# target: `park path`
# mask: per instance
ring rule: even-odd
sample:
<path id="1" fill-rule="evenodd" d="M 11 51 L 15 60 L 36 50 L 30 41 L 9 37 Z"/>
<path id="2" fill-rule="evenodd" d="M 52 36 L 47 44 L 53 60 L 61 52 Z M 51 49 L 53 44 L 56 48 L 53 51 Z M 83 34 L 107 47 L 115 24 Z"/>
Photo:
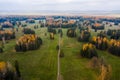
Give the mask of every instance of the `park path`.
<path id="1" fill-rule="evenodd" d="M 58 67 L 57 76 L 57 80 L 61 80 L 60 71 L 60 38 L 61 40 L 60 35 L 59 33 L 59 38 L 58 42 L 59 46 L 58 54 L 57 58 L 58 56 Z"/>
<path id="2" fill-rule="evenodd" d="M 58 45 L 59 45 L 58 56 L 57 55 L 58 59 L 58 65 L 57 76 L 57 80 L 63 80 L 63 76 L 61 75 L 60 68 L 60 57 L 61 45 L 60 46 L 61 41 L 62 37 L 61 39 L 61 34 L 59 32 L 59 36 Z"/>

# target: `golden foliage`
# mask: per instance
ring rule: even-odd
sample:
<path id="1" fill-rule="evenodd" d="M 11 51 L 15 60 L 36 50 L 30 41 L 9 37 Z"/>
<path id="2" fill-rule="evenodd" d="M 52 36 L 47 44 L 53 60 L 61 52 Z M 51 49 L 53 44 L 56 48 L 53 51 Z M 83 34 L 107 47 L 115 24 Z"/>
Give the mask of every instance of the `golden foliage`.
<path id="1" fill-rule="evenodd" d="M 92 43 L 93 42 L 101 44 L 103 42 L 105 42 L 109 43 L 109 41 L 106 37 L 102 38 L 103 37 L 99 38 L 101 37 L 95 37 L 95 35 L 92 39 Z"/>
<path id="2" fill-rule="evenodd" d="M 109 43 L 111 47 L 112 45 L 115 46 L 120 47 L 120 41 L 119 41 L 112 39 L 111 39 Z"/>
<path id="3" fill-rule="evenodd" d="M 94 26 L 97 27 L 101 26 L 101 24 L 99 23 L 95 23 Z"/>
<path id="4" fill-rule="evenodd" d="M 90 43 L 85 43 L 87 44 L 84 44 L 82 49 L 85 50 L 89 48 L 90 49 L 95 48 L 95 46 L 94 45 Z"/>
<path id="5" fill-rule="evenodd" d="M 20 37 L 16 43 L 17 44 L 28 44 L 32 42 L 32 43 L 35 42 L 36 38 L 37 40 L 37 36 L 33 34 L 25 34 L 24 36 Z"/>
<path id="6" fill-rule="evenodd" d="M 98 78 L 98 80 L 110 80 L 111 72 L 112 70 L 110 65 L 106 65 L 105 67 L 105 65 L 101 65 L 101 68 L 100 72 L 101 70 L 100 75 Z"/>
<path id="7" fill-rule="evenodd" d="M 0 34 L 8 34 L 12 35 L 14 33 L 10 30 L 6 30 L 4 31 L 0 31 Z"/>
<path id="8" fill-rule="evenodd" d="M 6 63 L 2 61 L 1 63 L 0 61 L 0 71 L 2 71 L 6 69 Z"/>

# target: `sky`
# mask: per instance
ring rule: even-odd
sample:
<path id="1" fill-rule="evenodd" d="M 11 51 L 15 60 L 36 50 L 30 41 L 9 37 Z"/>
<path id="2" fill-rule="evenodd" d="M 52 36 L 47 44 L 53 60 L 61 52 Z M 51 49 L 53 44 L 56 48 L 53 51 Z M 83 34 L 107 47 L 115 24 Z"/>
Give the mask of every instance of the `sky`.
<path id="1" fill-rule="evenodd" d="M 0 0 L 0 11 L 40 11 L 45 10 L 60 11 L 69 11 L 67 10 L 76 11 L 90 11 L 94 10 L 101 11 L 107 11 L 120 10 L 120 0 Z"/>

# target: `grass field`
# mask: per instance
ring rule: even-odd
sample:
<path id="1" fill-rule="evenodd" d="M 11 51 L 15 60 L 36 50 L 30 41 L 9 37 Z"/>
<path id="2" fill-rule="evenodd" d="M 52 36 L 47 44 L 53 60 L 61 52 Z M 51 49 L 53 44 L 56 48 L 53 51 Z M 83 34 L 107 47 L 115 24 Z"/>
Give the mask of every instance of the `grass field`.
<path id="1" fill-rule="evenodd" d="M 0 60 L 8 61 L 12 63 L 14 66 L 14 61 L 17 60 L 19 61 L 20 69 L 22 76 L 23 80 L 56 80 L 57 78 L 57 52 L 56 47 L 58 43 L 58 34 L 55 35 L 55 39 L 54 40 L 50 40 L 49 37 L 49 33 L 47 33 L 47 36 L 44 36 L 44 33 L 47 32 L 47 28 L 40 28 L 35 30 L 37 35 L 41 37 L 43 41 L 43 45 L 37 50 L 25 52 L 15 52 L 14 48 L 16 40 L 12 40 L 5 44 L 4 53 L 0 54 Z M 99 72 L 96 70 L 89 68 L 88 65 L 90 60 L 85 58 L 82 58 L 80 55 L 80 50 L 82 46 L 83 43 L 79 42 L 78 42 L 76 38 L 68 38 L 66 35 L 66 33 L 67 29 L 63 29 L 64 35 L 63 33 L 62 45 L 61 47 L 63 51 L 65 56 L 64 57 L 60 59 L 61 65 L 61 71 L 60 71 L 64 80 L 96 80 L 98 76 Z M 114 56 L 110 54 L 106 51 L 102 51 L 98 50 L 97 49 L 99 56 L 104 56 L 104 57 L 109 65 L 110 64 L 112 67 L 112 75 L 111 80 L 120 80 L 120 58 L 116 56 Z M 21 31 L 19 29 L 19 32 L 16 32 L 17 39 L 22 35 L 23 35 Z M 96 33 L 92 31 L 92 35 L 96 35 Z M 29 24 L 29 26 L 33 29 L 32 25 Z"/>

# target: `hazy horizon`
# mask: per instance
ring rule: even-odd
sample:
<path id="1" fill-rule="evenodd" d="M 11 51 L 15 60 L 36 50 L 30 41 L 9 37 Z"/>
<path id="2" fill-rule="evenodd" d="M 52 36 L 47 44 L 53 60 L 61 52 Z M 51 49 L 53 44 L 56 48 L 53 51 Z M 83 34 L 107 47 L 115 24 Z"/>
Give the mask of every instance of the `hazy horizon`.
<path id="1" fill-rule="evenodd" d="M 23 14 L 29 15 L 33 14 L 34 15 L 41 15 L 45 14 L 46 15 L 53 14 L 57 15 L 58 14 L 70 14 L 74 15 L 83 14 L 103 15 L 120 14 L 120 9 L 117 8 L 120 7 L 119 2 L 120 4 L 120 1 L 118 0 L 110 0 L 112 1 L 106 0 L 0 0 L 0 15 L 25 15 Z"/>

